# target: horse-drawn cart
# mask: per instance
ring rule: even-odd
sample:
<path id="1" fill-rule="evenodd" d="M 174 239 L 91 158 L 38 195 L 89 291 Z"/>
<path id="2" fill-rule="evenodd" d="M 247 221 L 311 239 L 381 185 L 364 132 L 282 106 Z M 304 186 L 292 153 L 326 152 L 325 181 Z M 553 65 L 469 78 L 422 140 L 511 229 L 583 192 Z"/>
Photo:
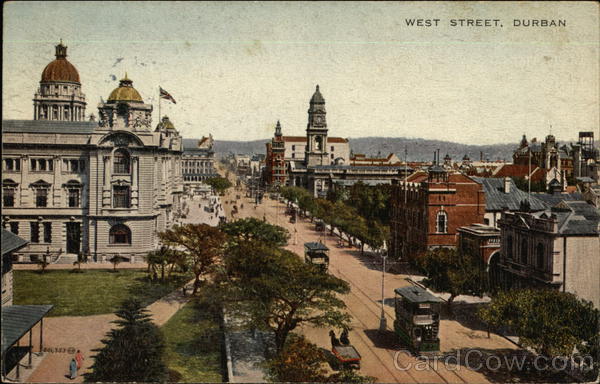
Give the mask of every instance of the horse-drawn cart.
<path id="1" fill-rule="evenodd" d="M 332 349 L 332 352 L 336 358 L 340 366 L 344 368 L 353 368 L 360 369 L 361 356 L 354 346 L 350 345 L 342 345 L 338 346 L 334 346 Z"/>

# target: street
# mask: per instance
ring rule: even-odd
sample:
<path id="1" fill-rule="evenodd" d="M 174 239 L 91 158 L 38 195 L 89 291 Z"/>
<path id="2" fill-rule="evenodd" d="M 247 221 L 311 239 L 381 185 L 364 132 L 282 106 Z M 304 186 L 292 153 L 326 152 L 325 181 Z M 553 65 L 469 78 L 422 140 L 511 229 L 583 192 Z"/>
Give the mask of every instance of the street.
<path id="1" fill-rule="evenodd" d="M 287 229 L 291 236 L 287 249 L 302 256 L 304 242 L 322 240 L 330 249 L 330 261 L 329 272 L 349 283 L 352 291 L 344 298 L 348 312 L 353 318 L 351 326 L 350 340 L 362 356 L 361 373 L 378 378 L 378 382 L 415 382 L 462 383 L 489 382 L 484 375 L 462 366 L 452 366 L 446 367 L 442 364 L 424 364 L 408 353 L 396 353 L 403 349 L 393 332 L 394 310 L 393 305 L 394 289 L 411 284 L 406 279 L 409 275 L 385 273 L 385 313 L 387 321 L 387 330 L 383 335 L 378 331 L 381 311 L 381 259 L 376 257 L 362 256 L 356 248 L 337 248 L 337 237 L 314 231 L 314 224 L 308 219 L 298 219 L 296 224 L 289 223 L 289 217 L 284 214 L 285 204 L 269 199 L 265 196 L 262 204 L 255 207 L 250 198 L 243 198 L 235 203 L 239 208 L 233 219 L 249 217 L 264 218 L 272 224 L 279 225 Z M 515 345 L 497 335 L 491 334 L 489 339 L 486 332 L 467 328 L 453 320 L 442 320 L 440 327 L 441 352 L 447 352 L 469 348 L 478 348 L 490 350 L 501 349 L 515 349 Z M 331 347 L 327 328 L 303 327 L 300 331 L 318 346 L 328 351 Z M 231 220 L 231 213 L 236 194 L 245 195 L 239 191 L 230 191 L 223 199 L 227 218 Z M 412 369 L 403 369 L 409 365 Z"/>

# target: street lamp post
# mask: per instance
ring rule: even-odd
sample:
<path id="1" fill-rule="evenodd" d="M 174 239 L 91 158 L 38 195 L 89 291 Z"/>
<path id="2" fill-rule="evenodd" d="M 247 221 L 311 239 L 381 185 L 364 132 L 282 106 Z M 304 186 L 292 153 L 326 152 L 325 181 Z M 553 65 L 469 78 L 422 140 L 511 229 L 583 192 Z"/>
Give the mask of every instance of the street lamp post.
<path id="1" fill-rule="evenodd" d="M 385 269 L 387 256 L 387 252 L 385 252 L 385 242 L 381 251 L 380 249 L 380 255 L 382 259 L 382 272 L 381 295 L 381 312 L 380 321 L 379 332 L 385 332 L 387 329 L 387 320 L 385 314 L 384 306 L 385 296 Z"/>

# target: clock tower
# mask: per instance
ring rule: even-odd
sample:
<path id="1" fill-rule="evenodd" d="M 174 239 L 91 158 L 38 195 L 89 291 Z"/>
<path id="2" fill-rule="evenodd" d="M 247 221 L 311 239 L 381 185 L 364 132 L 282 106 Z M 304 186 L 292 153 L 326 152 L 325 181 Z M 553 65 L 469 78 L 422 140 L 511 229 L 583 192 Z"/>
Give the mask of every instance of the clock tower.
<path id="1" fill-rule="evenodd" d="M 318 84 L 316 90 L 311 99 L 308 112 L 308 122 L 306 131 L 307 137 L 307 142 L 305 156 L 305 161 L 307 166 L 322 165 L 330 165 L 330 162 L 327 151 L 327 127 L 326 118 L 325 101 L 319 90 Z"/>

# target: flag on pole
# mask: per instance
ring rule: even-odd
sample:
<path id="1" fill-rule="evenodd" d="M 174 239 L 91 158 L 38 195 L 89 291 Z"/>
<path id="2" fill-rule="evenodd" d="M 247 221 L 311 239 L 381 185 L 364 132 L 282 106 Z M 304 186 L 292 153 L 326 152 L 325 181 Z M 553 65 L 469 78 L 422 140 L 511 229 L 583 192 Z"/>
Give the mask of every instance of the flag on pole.
<path id="1" fill-rule="evenodd" d="M 160 98 L 169 100 L 175 104 L 176 104 L 176 102 L 174 98 L 165 90 L 161 87 L 159 87 L 160 91 Z"/>

